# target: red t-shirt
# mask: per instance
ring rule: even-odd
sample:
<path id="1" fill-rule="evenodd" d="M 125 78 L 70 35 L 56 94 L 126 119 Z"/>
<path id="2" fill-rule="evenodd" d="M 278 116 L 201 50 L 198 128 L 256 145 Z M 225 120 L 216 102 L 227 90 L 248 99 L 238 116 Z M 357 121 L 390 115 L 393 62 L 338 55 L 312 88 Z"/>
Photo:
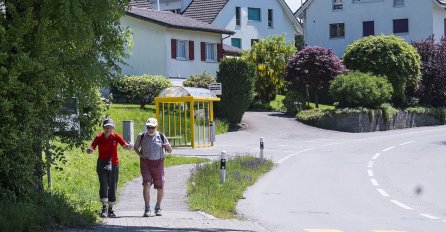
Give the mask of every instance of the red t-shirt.
<path id="1" fill-rule="evenodd" d="M 117 149 L 117 145 L 118 143 L 122 146 L 126 144 L 126 142 L 119 134 L 115 133 L 111 133 L 109 137 L 107 138 L 103 137 L 104 131 L 96 136 L 91 145 L 91 146 L 94 150 L 98 145 L 99 149 L 99 155 L 98 159 L 104 160 L 108 160 L 112 157 L 112 164 L 115 165 L 119 164 L 119 161 Z"/>

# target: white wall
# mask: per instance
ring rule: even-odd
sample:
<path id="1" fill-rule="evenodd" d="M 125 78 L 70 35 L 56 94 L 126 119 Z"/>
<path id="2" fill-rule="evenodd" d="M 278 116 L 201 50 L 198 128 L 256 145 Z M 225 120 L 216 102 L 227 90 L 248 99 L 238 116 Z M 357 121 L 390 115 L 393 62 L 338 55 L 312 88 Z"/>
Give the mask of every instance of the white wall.
<path id="1" fill-rule="evenodd" d="M 434 4 L 433 9 L 433 31 L 436 36 L 435 37 L 437 41 L 443 36 L 445 35 L 445 28 L 444 21 L 446 17 L 446 11 L 445 9 L 438 6 L 439 5 Z"/>
<path id="2" fill-rule="evenodd" d="M 426 38 L 434 32 L 433 28 L 432 9 L 432 0 L 405 0 L 405 7 L 393 7 L 393 0 L 383 0 L 374 2 L 354 3 L 350 0 L 344 0 L 344 9 L 339 11 L 332 11 L 332 1 L 322 0 L 313 0 L 306 12 L 306 17 L 304 21 L 304 33 L 305 41 L 308 46 L 320 46 L 330 48 L 340 57 L 342 57 L 345 49 L 352 42 L 362 37 L 362 21 L 375 21 L 375 35 L 386 34 L 393 34 L 393 19 L 398 19 L 409 18 L 409 33 L 397 34 L 409 42 Z M 329 39 L 329 24 L 334 23 L 345 23 L 345 38 Z"/>
<path id="3" fill-rule="evenodd" d="M 168 51 L 166 48 L 166 31 L 164 27 L 125 15 L 121 20 L 122 27 L 127 27 L 131 28 L 134 46 L 129 57 L 125 61 L 129 64 L 122 67 L 122 74 L 127 75 L 140 75 L 144 74 L 161 75 L 167 76 L 166 63 L 167 54 L 170 54 L 170 46 Z"/>
<path id="4" fill-rule="evenodd" d="M 287 16 L 283 8 L 277 0 L 230 0 L 216 18 L 212 24 L 216 26 L 222 27 L 236 32 L 237 33 L 228 38 L 224 39 L 223 43 L 231 45 L 231 38 L 242 38 L 242 49 L 247 51 L 251 46 L 251 39 L 256 39 L 265 38 L 269 35 L 284 35 L 287 42 L 294 42 L 294 37 L 296 33 L 289 18 Z M 261 8 L 261 21 L 248 21 L 248 7 Z M 241 7 L 241 26 L 236 26 L 235 11 L 236 7 Z M 273 28 L 268 28 L 268 9 L 273 9 Z"/>
<path id="5" fill-rule="evenodd" d="M 205 32 L 196 32 L 188 30 L 174 29 L 168 29 L 167 35 L 165 39 L 166 48 L 168 51 L 166 59 L 167 59 L 167 73 L 168 77 L 172 77 L 189 78 L 191 75 L 200 74 L 206 71 L 206 72 L 215 77 L 219 67 L 219 62 L 209 62 L 201 61 L 201 49 L 200 44 L 201 42 L 216 43 L 220 43 L 222 38 L 221 34 Z M 172 59 L 170 54 L 171 48 L 171 39 L 184 40 L 194 40 L 194 60 L 180 60 Z"/>

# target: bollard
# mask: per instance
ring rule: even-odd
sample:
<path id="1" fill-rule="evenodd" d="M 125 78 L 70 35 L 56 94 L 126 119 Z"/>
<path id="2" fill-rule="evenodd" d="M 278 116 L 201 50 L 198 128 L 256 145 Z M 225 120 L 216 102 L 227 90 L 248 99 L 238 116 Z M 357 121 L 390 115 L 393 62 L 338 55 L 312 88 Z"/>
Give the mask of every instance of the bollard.
<path id="1" fill-rule="evenodd" d="M 123 123 L 123 136 L 124 140 L 131 144 L 133 144 L 134 140 L 134 122 L 131 120 L 124 120 Z"/>
<path id="2" fill-rule="evenodd" d="M 263 159 L 264 157 L 264 152 L 263 149 L 264 151 L 264 146 L 263 137 L 260 137 L 260 159 Z"/>
<path id="3" fill-rule="evenodd" d="M 226 153 L 227 152 L 223 151 L 221 153 L 220 159 L 221 157 L 220 168 L 220 183 L 225 183 L 226 166 Z"/>

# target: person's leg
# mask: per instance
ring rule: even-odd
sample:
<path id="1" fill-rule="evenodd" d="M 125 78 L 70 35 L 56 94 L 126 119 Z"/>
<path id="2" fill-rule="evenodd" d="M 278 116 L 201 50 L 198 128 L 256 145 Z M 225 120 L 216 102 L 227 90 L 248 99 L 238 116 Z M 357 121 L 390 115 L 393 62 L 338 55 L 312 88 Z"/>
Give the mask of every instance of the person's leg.
<path id="1" fill-rule="evenodd" d="M 154 186 L 157 190 L 157 202 L 155 208 L 155 214 L 156 216 L 160 216 L 162 215 L 161 208 L 161 204 L 163 199 L 164 193 L 164 172 L 163 161 L 161 160 L 160 159 L 160 163 L 154 171 Z"/>
<path id="2" fill-rule="evenodd" d="M 105 163 L 100 160 L 98 160 L 96 169 L 99 181 L 100 186 L 99 191 L 100 200 L 102 204 L 102 207 L 100 215 L 102 217 L 107 217 L 107 212 L 108 192 L 108 174 L 106 170 L 104 169 Z"/>
<path id="3" fill-rule="evenodd" d="M 110 179 L 109 177 L 109 181 L 108 196 L 109 196 L 108 201 L 108 207 L 109 205 L 108 212 L 108 216 L 111 217 L 116 217 L 116 216 L 113 210 L 113 205 L 115 205 L 116 201 L 117 183 L 118 183 L 119 175 L 119 165 L 117 165 L 112 167 L 111 173 L 109 173 Z"/>
<path id="4" fill-rule="evenodd" d="M 140 161 L 140 171 L 142 176 L 143 184 L 143 195 L 145 206 L 143 217 L 147 217 L 150 216 L 150 188 L 153 182 L 151 174 L 148 166 L 149 160 L 141 158 Z"/>

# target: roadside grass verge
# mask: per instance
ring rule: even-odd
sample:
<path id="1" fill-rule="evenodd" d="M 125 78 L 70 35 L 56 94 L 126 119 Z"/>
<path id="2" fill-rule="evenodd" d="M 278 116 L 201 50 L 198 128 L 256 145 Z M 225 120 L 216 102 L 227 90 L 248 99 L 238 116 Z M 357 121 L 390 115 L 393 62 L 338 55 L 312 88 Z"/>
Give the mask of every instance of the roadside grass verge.
<path id="1" fill-rule="evenodd" d="M 251 156 L 238 156 L 234 158 L 226 161 L 226 182 L 223 184 L 220 183 L 220 161 L 214 161 L 210 163 L 197 165 L 188 181 L 188 203 L 193 210 L 200 210 L 219 218 L 236 218 L 236 205 L 238 200 L 243 198 L 243 194 L 249 186 L 253 185 L 258 179 L 262 175 L 268 172 L 273 166 L 272 160 L 261 159 Z"/>

